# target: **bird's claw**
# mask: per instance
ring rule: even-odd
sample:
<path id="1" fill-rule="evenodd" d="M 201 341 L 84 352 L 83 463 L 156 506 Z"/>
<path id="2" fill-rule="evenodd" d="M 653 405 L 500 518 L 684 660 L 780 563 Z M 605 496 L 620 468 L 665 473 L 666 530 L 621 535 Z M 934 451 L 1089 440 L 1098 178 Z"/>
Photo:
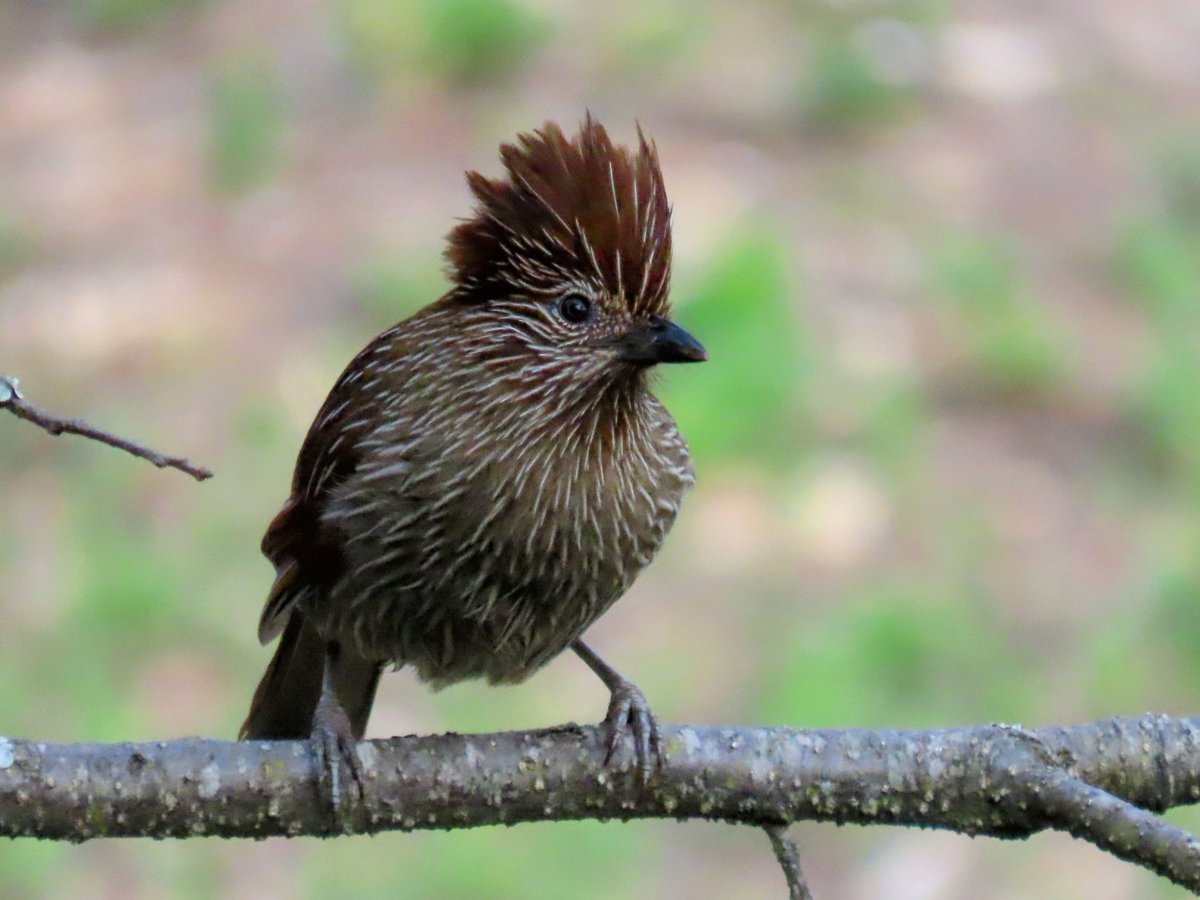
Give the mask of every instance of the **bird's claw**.
<path id="1" fill-rule="evenodd" d="M 362 772 L 362 765 L 357 753 L 357 742 L 345 712 L 337 705 L 326 706 L 323 702 L 318 704 L 310 739 L 312 743 L 318 766 L 318 777 L 327 781 L 335 824 L 339 826 L 342 802 L 341 789 L 341 777 L 343 764 L 349 773 L 357 789 L 358 800 L 365 796 Z"/>
<path id="2" fill-rule="evenodd" d="M 636 765 L 643 782 L 648 781 L 654 770 L 662 765 L 662 750 L 658 722 L 641 691 L 629 681 L 620 681 L 612 691 L 609 707 L 604 723 L 606 727 L 606 744 L 605 765 L 609 765 L 614 757 L 618 742 L 627 732 L 633 740 Z"/>

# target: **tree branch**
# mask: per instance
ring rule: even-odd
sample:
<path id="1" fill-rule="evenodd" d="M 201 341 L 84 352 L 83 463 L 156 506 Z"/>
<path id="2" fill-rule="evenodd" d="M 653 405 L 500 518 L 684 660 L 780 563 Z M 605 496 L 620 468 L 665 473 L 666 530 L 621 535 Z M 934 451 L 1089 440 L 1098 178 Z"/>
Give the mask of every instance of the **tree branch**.
<path id="1" fill-rule="evenodd" d="M 0 834 L 80 841 L 99 836 L 184 837 L 205 834 L 239 838 L 464 827 L 529 821 L 664 817 L 724 820 L 769 827 L 804 819 L 933 827 L 1006 838 L 1026 837 L 1045 828 L 1061 829 L 1200 892 L 1200 847 L 1194 838 L 1147 813 L 1200 800 L 1200 720 L 1149 715 L 1032 731 L 997 725 L 934 731 L 801 730 L 680 726 L 663 728 L 665 764 L 643 788 L 627 759 L 605 768 L 603 729 L 573 726 L 534 732 L 394 738 L 359 745 L 367 796 L 344 806 L 335 824 L 311 747 L 305 742 L 238 742 L 192 739 L 150 744 L 56 745 L 0 739 Z"/>
<path id="2" fill-rule="evenodd" d="M 203 481 L 212 477 L 212 471 L 194 465 L 184 458 L 166 456 L 134 442 L 106 432 L 80 420 L 69 420 L 52 415 L 29 402 L 21 395 L 16 378 L 0 376 L 0 409 L 7 409 L 19 418 L 27 420 L 54 436 L 66 433 L 79 435 L 115 448 L 147 461 L 159 468 L 175 468 L 188 474 L 198 481 Z"/>

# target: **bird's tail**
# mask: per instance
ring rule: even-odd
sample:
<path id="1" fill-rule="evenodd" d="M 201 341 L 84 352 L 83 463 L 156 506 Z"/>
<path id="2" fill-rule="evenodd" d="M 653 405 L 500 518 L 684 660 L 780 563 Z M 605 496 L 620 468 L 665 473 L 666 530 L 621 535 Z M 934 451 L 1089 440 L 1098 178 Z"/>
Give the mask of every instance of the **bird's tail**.
<path id="1" fill-rule="evenodd" d="M 254 695 L 248 716 L 241 729 L 239 738 L 255 740 L 307 739 L 313 731 L 313 718 L 321 693 L 323 672 L 327 657 L 325 642 L 299 611 L 293 611 L 282 634 L 274 655 Z M 373 703 L 383 665 L 369 660 L 342 646 L 333 658 L 333 684 L 338 700 L 348 717 L 355 738 L 362 738 Z"/>

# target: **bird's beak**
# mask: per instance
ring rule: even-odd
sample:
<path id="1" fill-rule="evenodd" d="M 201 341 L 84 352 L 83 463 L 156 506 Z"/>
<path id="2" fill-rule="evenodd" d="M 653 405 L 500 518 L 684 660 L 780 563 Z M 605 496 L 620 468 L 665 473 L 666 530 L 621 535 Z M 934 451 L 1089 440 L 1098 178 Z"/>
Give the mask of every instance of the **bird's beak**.
<path id="1" fill-rule="evenodd" d="M 665 318 L 653 316 L 648 325 L 638 326 L 615 339 L 613 345 L 620 360 L 636 364 L 651 365 L 662 363 L 699 362 L 707 360 L 708 356 L 703 346 L 685 330 Z"/>

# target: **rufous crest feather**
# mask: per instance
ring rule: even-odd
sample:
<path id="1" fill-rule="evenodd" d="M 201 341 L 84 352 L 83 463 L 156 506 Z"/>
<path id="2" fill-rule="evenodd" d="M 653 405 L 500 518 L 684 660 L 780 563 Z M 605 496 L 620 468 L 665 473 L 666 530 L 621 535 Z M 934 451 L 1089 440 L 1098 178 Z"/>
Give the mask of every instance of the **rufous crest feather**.
<path id="1" fill-rule="evenodd" d="M 563 285 L 582 280 L 611 297 L 623 299 L 633 316 L 666 315 L 671 261 L 670 209 L 654 144 L 638 130 L 639 144 L 636 152 L 614 145 L 603 127 L 588 115 L 576 137 L 570 139 L 552 122 L 501 147 L 500 152 L 508 177 L 494 180 L 474 171 L 467 174 L 469 185 L 477 200 L 474 218 L 456 227 L 449 236 L 449 273 L 463 299 L 486 300 L 510 296 L 514 289 L 536 295 L 561 292 Z"/>

